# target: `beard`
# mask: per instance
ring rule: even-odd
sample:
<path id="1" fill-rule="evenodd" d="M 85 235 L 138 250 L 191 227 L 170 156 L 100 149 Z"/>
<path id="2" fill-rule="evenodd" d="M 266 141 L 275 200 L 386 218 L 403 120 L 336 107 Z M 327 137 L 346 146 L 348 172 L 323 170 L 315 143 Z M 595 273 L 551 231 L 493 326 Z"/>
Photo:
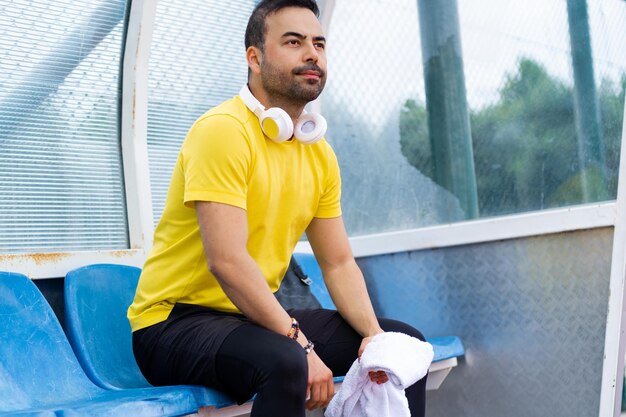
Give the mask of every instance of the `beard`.
<path id="1" fill-rule="evenodd" d="M 303 105 L 316 99 L 324 89 L 326 78 L 325 72 L 315 64 L 311 63 L 294 69 L 290 71 L 284 71 L 273 65 L 266 60 L 261 61 L 261 82 L 265 90 L 272 96 L 277 98 L 281 101 L 296 105 Z M 317 71 L 320 75 L 319 80 L 308 80 L 297 76 L 304 71 Z"/>

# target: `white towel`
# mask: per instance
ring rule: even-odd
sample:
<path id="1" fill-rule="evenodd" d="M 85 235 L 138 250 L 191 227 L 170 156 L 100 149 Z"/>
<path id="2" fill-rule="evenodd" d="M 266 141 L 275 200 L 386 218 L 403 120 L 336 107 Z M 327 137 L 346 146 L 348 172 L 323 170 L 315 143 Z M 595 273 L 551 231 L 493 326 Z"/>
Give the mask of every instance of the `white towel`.
<path id="1" fill-rule="evenodd" d="M 360 359 L 354 362 L 345 378 L 339 391 L 332 399 L 325 413 L 325 417 L 410 417 L 407 401 L 404 390 L 425 376 L 434 356 L 433 348 L 430 344 L 401 333 L 387 332 L 375 336 L 367 345 Z M 389 382 L 382 384 L 371 382 L 368 372 L 384 370 L 389 377 Z"/>

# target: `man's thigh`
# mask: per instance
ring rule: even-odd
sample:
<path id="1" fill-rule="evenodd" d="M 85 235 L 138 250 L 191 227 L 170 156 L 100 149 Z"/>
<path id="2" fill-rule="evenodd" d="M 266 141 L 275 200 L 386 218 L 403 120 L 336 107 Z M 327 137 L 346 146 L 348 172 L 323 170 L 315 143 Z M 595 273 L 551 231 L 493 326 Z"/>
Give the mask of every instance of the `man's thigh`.
<path id="1" fill-rule="evenodd" d="M 244 318 L 220 314 L 201 307 L 182 304 L 177 304 L 166 321 L 157 324 L 133 333 L 133 348 L 137 362 L 146 379 L 154 385 L 197 384 L 202 385 L 215 386 L 217 382 L 215 370 L 215 357 L 219 348 L 230 333 L 249 321 Z"/>

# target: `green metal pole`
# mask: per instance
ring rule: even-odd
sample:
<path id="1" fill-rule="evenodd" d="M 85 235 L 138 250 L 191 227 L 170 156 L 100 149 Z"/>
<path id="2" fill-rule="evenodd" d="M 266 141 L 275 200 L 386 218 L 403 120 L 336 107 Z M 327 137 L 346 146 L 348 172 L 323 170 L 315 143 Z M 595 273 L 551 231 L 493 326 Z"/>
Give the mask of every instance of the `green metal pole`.
<path id="1" fill-rule="evenodd" d="M 599 105 L 596 91 L 587 4 L 586 0 L 567 0 L 567 4 L 574 82 L 574 96 L 579 155 L 581 167 L 581 178 L 584 202 L 605 200 L 609 197 L 606 184 L 606 172 Z"/>
<path id="2" fill-rule="evenodd" d="M 417 0 L 418 5 L 428 118 L 429 133 L 431 142 L 436 182 L 451 192 L 458 198 L 467 219 L 478 217 L 477 193 L 470 125 L 466 93 L 457 0 Z"/>

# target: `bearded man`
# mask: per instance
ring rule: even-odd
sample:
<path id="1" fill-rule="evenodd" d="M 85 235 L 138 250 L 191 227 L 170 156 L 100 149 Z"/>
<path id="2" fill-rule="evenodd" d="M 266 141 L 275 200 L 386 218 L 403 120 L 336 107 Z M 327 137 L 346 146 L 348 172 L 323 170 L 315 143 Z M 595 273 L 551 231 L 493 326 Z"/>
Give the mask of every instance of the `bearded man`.
<path id="1" fill-rule="evenodd" d="M 182 146 L 171 180 L 163 214 L 155 231 L 154 245 L 144 266 L 134 300 L 127 313 L 133 330 L 133 349 L 140 369 L 152 385 L 195 384 L 219 389 L 242 403 L 256 394 L 251 417 L 304 417 L 306 409 L 325 407 L 334 394 L 333 375 L 344 375 L 372 337 L 384 331 L 402 332 L 423 340 L 423 336 L 409 325 L 376 317 L 360 270 L 353 257 L 343 223 L 340 202 L 341 182 L 338 162 L 332 149 L 323 137 L 327 124 L 320 115 L 306 114 L 303 107 L 320 95 L 327 79 L 326 42 L 318 19 L 319 9 L 314 0 L 262 0 L 251 14 L 245 36 L 249 80 L 239 95 L 210 110 L 193 124 Z M 284 309 L 275 298 L 293 251 L 302 234 L 306 233 L 338 311 L 318 309 Z M 425 378 L 406 390 L 412 415 L 417 417 L 424 414 Z M 382 372 L 372 372 L 369 377 L 376 383 L 387 383 L 388 377 Z"/>

